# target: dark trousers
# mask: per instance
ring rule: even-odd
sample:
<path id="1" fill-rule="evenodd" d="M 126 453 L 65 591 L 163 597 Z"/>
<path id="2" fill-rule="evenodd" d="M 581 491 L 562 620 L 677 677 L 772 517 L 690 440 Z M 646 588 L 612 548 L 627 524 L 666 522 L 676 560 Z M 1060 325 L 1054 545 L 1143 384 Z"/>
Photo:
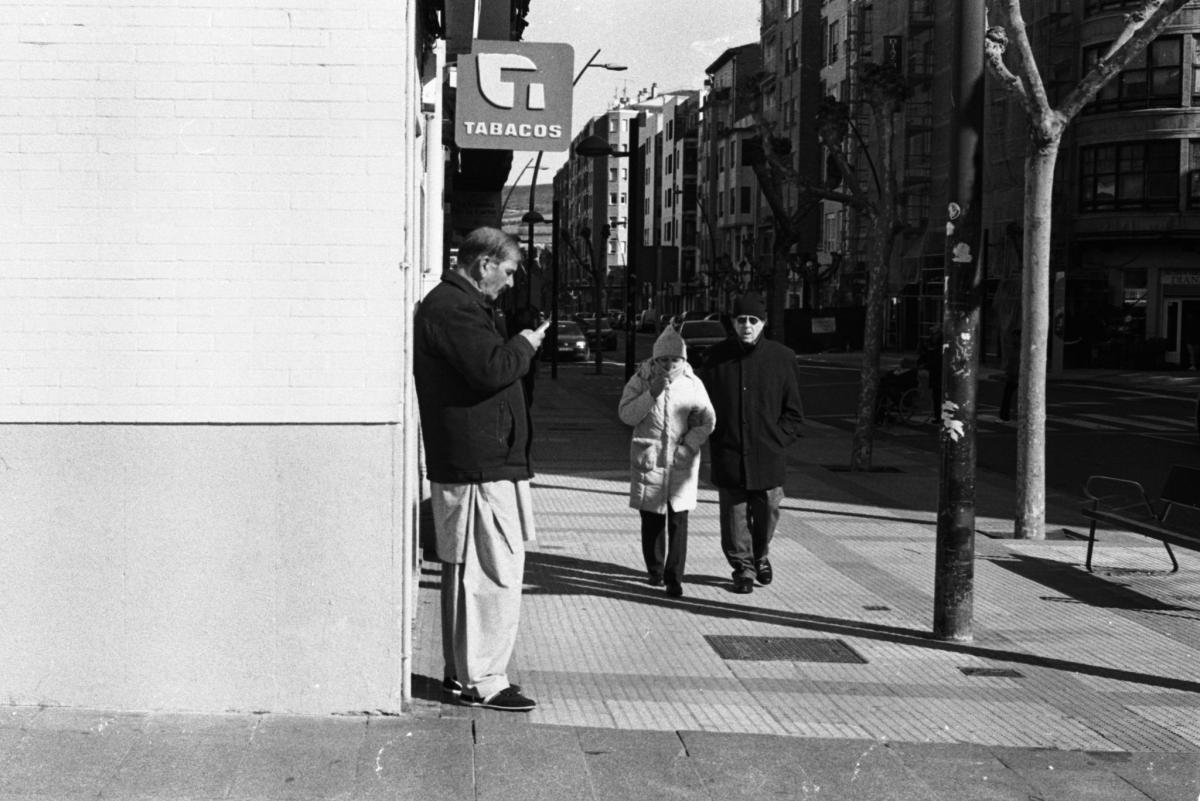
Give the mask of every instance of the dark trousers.
<path id="1" fill-rule="evenodd" d="M 1002 420 L 1009 420 L 1011 416 L 1012 406 L 1012 401 L 1016 393 L 1018 386 L 1018 380 L 1014 377 L 1006 378 L 1003 388 L 1002 395 L 998 416 Z"/>
<path id="2" fill-rule="evenodd" d="M 769 556 L 769 547 L 780 517 L 779 507 L 784 496 L 782 486 L 764 490 L 748 490 L 737 488 L 718 488 L 722 548 L 736 578 L 756 579 L 757 574 L 757 563 Z"/>
<path id="3" fill-rule="evenodd" d="M 666 585 L 682 585 L 685 569 L 687 538 L 688 512 L 671 510 L 668 506 L 668 514 L 663 514 L 641 511 L 641 531 L 643 555 L 648 573 L 663 576 Z"/>

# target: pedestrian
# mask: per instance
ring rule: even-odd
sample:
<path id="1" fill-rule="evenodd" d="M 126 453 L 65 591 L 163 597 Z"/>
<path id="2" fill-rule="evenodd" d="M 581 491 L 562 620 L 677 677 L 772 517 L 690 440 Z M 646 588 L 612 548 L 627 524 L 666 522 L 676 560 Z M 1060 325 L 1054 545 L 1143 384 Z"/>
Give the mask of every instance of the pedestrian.
<path id="1" fill-rule="evenodd" d="M 1019 384 L 1021 349 L 1021 328 L 1014 327 L 1008 332 L 1003 349 L 1003 361 L 1004 383 L 998 416 L 1000 420 L 1007 421 L 1011 420 L 1012 401 L 1016 394 Z"/>
<path id="2" fill-rule="evenodd" d="M 523 254 L 513 237 L 491 227 L 472 231 L 460 245 L 458 261 L 422 301 L 415 316 L 414 368 L 438 557 L 442 564 L 443 637 L 446 660 L 443 688 L 466 705 L 513 711 L 528 711 L 536 704 L 508 681 L 507 667 L 515 644 L 519 621 L 526 543 L 535 537 L 530 481 L 533 475 L 530 458 L 531 422 L 521 381 L 545 335 L 546 323 L 507 338 L 498 327 L 495 301 L 512 283 Z"/>
<path id="3" fill-rule="evenodd" d="M 712 482 L 718 489 L 722 549 L 733 571 L 733 592 L 752 593 L 755 580 L 764 587 L 774 579 L 768 550 L 778 523 L 786 473 L 788 448 L 800 437 L 804 419 L 796 355 L 785 345 L 762 337 L 768 320 L 764 302 L 756 292 L 739 296 L 733 307 L 733 334 L 709 350 L 700 374 L 716 411 L 716 425 L 709 441 Z"/>
<path id="4" fill-rule="evenodd" d="M 704 386 L 686 360 L 686 345 L 677 331 L 668 325 L 655 342 L 651 358 L 643 362 L 625 386 L 617 411 L 622 422 L 633 427 L 630 455 L 631 463 L 630 506 L 640 511 L 642 551 L 650 586 L 665 586 L 669 597 L 682 596 L 687 546 L 688 512 L 696 507 L 702 447 L 714 428 L 715 414 Z"/>

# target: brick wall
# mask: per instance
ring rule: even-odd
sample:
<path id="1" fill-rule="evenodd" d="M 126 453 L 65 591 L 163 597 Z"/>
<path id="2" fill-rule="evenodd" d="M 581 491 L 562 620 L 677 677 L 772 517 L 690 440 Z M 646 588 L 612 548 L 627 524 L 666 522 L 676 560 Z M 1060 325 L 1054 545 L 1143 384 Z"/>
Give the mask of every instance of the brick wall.
<path id="1" fill-rule="evenodd" d="M 258 0 L 0 2 L 0 422 L 346 422 L 395 420 L 401 399 L 406 223 L 410 214 L 413 102 L 404 67 L 413 57 L 402 0 L 291 0 L 286 5 Z"/>

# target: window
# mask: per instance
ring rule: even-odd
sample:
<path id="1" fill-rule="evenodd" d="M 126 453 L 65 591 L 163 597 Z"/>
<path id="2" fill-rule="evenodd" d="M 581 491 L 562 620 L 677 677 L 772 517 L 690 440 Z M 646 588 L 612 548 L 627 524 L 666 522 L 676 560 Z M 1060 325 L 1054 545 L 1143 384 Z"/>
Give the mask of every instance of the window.
<path id="1" fill-rule="evenodd" d="M 1190 144 L 1190 161 L 1188 173 L 1188 195 L 1187 204 L 1190 209 L 1200 208 L 1200 139 L 1191 139 Z"/>
<path id="2" fill-rule="evenodd" d="M 718 148 L 718 155 L 717 159 L 718 163 L 718 172 L 723 172 L 725 168 L 725 149 L 723 145 Z"/>
<path id="3" fill-rule="evenodd" d="M 1086 110 L 1090 113 L 1132 108 L 1175 107 L 1181 106 L 1182 68 L 1182 38 L 1175 36 L 1156 39 L 1119 74 L 1107 83 Z M 1089 70 L 1099 61 L 1110 45 L 1103 44 L 1084 49 L 1084 71 Z"/>
<path id="4" fill-rule="evenodd" d="M 668 188 L 664 190 L 663 203 L 664 207 L 668 208 L 672 208 L 673 194 L 672 190 Z"/>
<path id="5" fill-rule="evenodd" d="M 1092 14 L 1114 9 L 1129 8 L 1141 5 L 1141 0 L 1086 0 L 1085 5 L 1085 14 Z"/>
<path id="6" fill-rule="evenodd" d="M 736 188 L 729 188 L 729 210 L 731 215 L 737 213 L 736 198 Z"/>
<path id="7" fill-rule="evenodd" d="M 1156 142 L 1136 142 L 1080 148 L 1080 212 L 1110 211 L 1120 209 L 1174 209 L 1178 206 L 1179 143 L 1176 139 Z"/>
<path id="8" fill-rule="evenodd" d="M 1192 36 L 1192 96 L 1193 94 L 1192 106 L 1200 105 L 1200 34 L 1196 34 Z"/>
<path id="9" fill-rule="evenodd" d="M 736 152 L 738 141 L 736 140 L 731 140 L 729 147 L 729 166 L 732 170 L 736 165 Z"/>
<path id="10" fill-rule="evenodd" d="M 665 172 L 668 174 L 672 174 L 674 170 L 673 168 L 674 162 L 674 158 L 673 154 L 669 154 L 666 158 L 665 163 Z"/>
<path id="11" fill-rule="evenodd" d="M 623 192 L 619 196 L 619 202 L 623 205 L 627 203 L 627 193 Z"/>
<path id="12" fill-rule="evenodd" d="M 716 196 L 717 198 L 717 212 L 718 216 L 724 216 L 724 192 L 718 192 Z"/>
<path id="13" fill-rule="evenodd" d="M 673 140 L 673 120 L 668 120 L 666 124 L 666 140 Z"/>
<path id="14" fill-rule="evenodd" d="M 611 183 L 617 181 L 617 168 L 613 167 L 609 169 L 609 179 Z"/>
<path id="15" fill-rule="evenodd" d="M 609 200 L 609 204 L 613 205 L 617 204 L 617 193 L 610 193 Z"/>
<path id="16" fill-rule="evenodd" d="M 828 23 L 827 30 L 827 53 L 826 64 L 833 64 L 837 62 L 839 58 L 840 32 L 840 20 L 833 20 Z"/>
<path id="17" fill-rule="evenodd" d="M 749 187 L 742 187 L 740 190 L 740 213 L 745 214 L 751 213 L 751 191 Z"/>

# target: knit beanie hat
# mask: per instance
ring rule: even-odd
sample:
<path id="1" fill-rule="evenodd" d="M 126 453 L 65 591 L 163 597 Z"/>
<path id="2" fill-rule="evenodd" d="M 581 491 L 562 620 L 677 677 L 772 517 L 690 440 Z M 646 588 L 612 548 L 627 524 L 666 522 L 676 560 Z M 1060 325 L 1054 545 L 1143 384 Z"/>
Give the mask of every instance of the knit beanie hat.
<path id="1" fill-rule="evenodd" d="M 686 344 L 682 338 L 673 326 L 668 325 L 653 344 L 652 356 L 656 358 L 664 356 L 672 356 L 686 359 Z"/>
<path id="2" fill-rule="evenodd" d="M 766 308 L 763 298 L 757 293 L 753 292 L 749 292 L 738 297 L 733 306 L 733 313 L 734 317 L 746 315 L 758 317 L 760 319 L 766 319 Z"/>

